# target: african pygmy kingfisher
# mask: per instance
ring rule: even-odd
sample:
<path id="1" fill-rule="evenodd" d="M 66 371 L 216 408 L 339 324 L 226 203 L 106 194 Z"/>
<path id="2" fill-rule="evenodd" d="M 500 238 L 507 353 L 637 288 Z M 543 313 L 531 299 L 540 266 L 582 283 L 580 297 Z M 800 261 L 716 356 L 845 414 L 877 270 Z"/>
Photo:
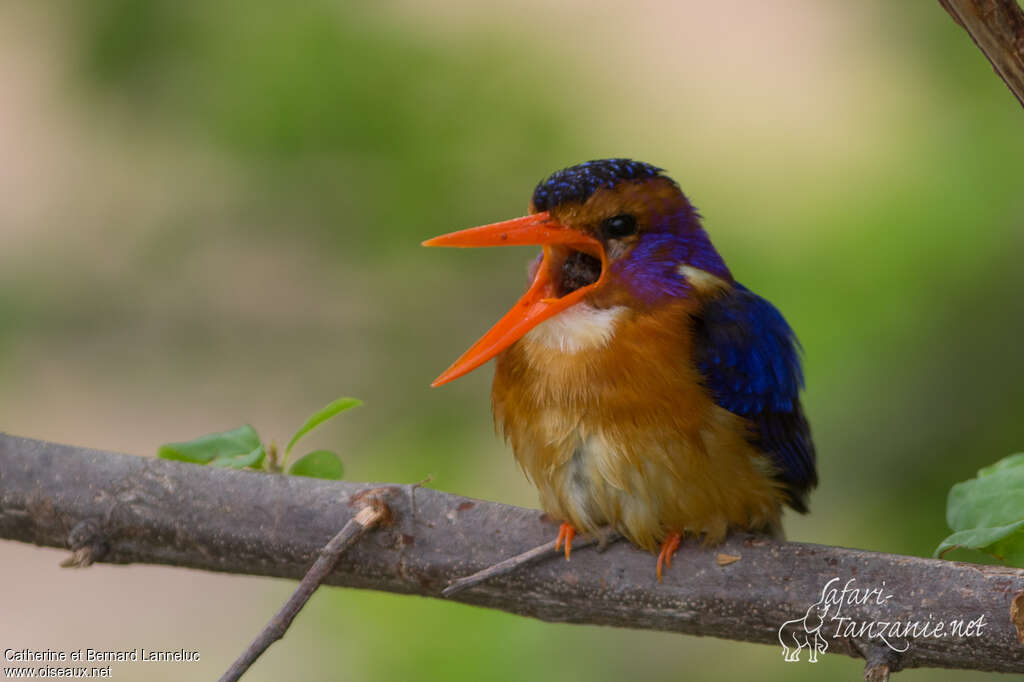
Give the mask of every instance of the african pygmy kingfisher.
<path id="1" fill-rule="evenodd" d="M 432 384 L 442 385 L 496 358 L 492 397 L 494 417 L 525 473 L 539 489 L 542 509 L 562 522 L 557 543 L 565 542 L 567 559 L 575 532 L 592 533 L 610 525 L 639 547 L 660 552 L 657 563 L 658 578 L 687 533 L 717 544 L 734 528 L 780 534 L 783 504 L 806 513 L 806 495 L 816 483 L 815 451 L 799 397 L 803 381 L 795 334 L 775 307 L 737 282 L 703 230 L 699 214 L 674 181 L 653 165 L 625 159 L 589 161 L 554 173 L 535 188 L 528 216 L 438 236 L 423 245 L 463 247 L 540 245 L 543 250 L 530 267 L 530 288 L 508 313 Z"/>

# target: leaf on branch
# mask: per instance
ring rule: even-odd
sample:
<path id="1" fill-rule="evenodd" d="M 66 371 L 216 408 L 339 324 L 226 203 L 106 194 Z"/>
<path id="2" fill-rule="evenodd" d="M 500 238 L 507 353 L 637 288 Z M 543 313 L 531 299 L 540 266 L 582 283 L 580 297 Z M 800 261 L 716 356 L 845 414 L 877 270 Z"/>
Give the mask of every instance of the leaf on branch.
<path id="1" fill-rule="evenodd" d="M 211 465 L 216 467 L 240 469 L 247 468 L 258 469 L 265 468 L 272 472 L 280 473 L 282 465 L 277 463 L 275 446 L 271 443 L 269 456 L 255 429 L 247 424 L 237 429 L 205 435 L 190 441 L 160 445 L 157 453 L 159 458 Z M 292 475 L 338 480 L 343 477 L 343 467 L 339 456 L 333 452 L 325 450 L 316 450 L 299 459 L 287 471 Z M 363 404 L 359 399 L 344 397 L 333 401 L 309 417 L 291 439 L 285 451 L 285 459 L 299 439 L 321 424 L 344 411 Z"/>
<path id="2" fill-rule="evenodd" d="M 266 453 L 263 445 L 259 445 L 256 449 L 248 453 L 230 456 L 220 456 L 213 459 L 209 464 L 216 467 L 242 469 L 248 467 L 258 469 L 263 462 Z"/>
<path id="3" fill-rule="evenodd" d="M 328 450 L 317 450 L 307 454 L 295 462 L 288 471 L 289 475 L 310 477 L 333 480 L 340 480 L 343 476 L 343 465 L 338 455 Z"/>
<path id="4" fill-rule="evenodd" d="M 961 548 L 980 550 L 1012 565 L 1024 566 L 1024 453 L 1017 453 L 979 470 L 977 477 L 954 485 L 950 490 L 947 502 L 947 523 L 954 532 L 944 540 L 934 552 L 937 557 L 952 549 Z"/>
<path id="5" fill-rule="evenodd" d="M 348 409 L 362 405 L 362 401 L 353 398 L 343 397 L 333 401 L 312 415 L 299 429 L 290 440 L 285 450 L 285 455 L 287 456 L 299 439 L 321 424 Z"/>
<path id="6" fill-rule="evenodd" d="M 217 463 L 216 460 L 232 460 L 240 456 L 250 457 L 262 462 L 263 449 L 257 432 L 248 424 L 233 430 L 205 435 L 190 441 L 165 444 L 160 446 L 157 453 L 159 458 L 203 464 L 215 463 L 219 466 L 231 466 L 233 465 Z"/>

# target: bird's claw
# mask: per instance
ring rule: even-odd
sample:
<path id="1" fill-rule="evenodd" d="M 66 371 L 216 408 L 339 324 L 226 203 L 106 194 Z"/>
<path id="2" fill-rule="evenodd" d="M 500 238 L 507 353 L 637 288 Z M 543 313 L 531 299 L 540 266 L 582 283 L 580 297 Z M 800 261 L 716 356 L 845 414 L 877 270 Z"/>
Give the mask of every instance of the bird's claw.
<path id="1" fill-rule="evenodd" d="M 575 530 L 569 523 L 561 523 L 556 541 L 556 551 L 560 549 L 563 540 L 565 544 L 565 555 L 567 562 L 570 558 L 571 548 L 572 541 L 576 534 Z"/>
<path id="2" fill-rule="evenodd" d="M 657 578 L 660 583 L 662 579 L 662 573 L 663 563 L 665 567 L 671 567 L 672 557 L 679 547 L 681 540 L 681 533 L 670 533 L 663 542 L 657 561 Z"/>

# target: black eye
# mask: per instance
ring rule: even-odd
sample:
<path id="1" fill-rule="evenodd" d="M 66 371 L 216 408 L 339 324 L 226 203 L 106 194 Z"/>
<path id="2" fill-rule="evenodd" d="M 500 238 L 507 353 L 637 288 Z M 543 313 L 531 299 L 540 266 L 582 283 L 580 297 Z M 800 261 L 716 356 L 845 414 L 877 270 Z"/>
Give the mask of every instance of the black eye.
<path id="1" fill-rule="evenodd" d="M 637 222 L 635 217 L 630 214 L 621 214 L 605 219 L 601 225 L 602 233 L 606 238 L 613 239 L 621 238 L 635 234 L 637 230 Z"/>

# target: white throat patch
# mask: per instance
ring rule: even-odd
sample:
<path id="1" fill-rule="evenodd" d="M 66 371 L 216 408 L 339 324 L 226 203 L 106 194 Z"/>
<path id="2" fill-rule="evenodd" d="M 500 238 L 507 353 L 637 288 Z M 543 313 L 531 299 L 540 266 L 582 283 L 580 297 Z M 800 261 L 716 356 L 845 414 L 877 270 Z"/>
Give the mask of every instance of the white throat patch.
<path id="1" fill-rule="evenodd" d="M 605 309 L 597 309 L 581 301 L 538 325 L 527 333 L 524 338 L 532 342 L 568 353 L 575 353 L 588 349 L 606 345 L 612 339 L 617 321 L 628 308 L 621 305 Z"/>

